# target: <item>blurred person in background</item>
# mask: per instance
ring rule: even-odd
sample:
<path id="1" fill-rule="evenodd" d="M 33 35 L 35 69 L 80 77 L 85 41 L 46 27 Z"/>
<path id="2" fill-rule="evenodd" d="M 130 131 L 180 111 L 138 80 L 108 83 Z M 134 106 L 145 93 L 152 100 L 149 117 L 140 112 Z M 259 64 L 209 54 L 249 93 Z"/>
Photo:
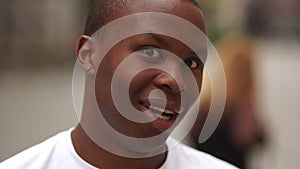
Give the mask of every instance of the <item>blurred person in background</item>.
<path id="1" fill-rule="evenodd" d="M 205 75 L 203 87 L 202 99 L 200 105 L 200 111 L 197 120 L 191 132 L 191 136 L 194 146 L 199 149 L 208 152 L 241 168 L 246 168 L 246 158 L 248 153 L 255 145 L 263 143 L 265 136 L 265 131 L 264 126 L 257 112 L 255 102 L 255 85 L 253 71 L 253 59 L 255 48 L 255 44 L 253 39 L 245 35 L 231 34 L 226 36 L 217 43 L 216 49 L 218 50 L 225 70 L 227 85 L 227 97 L 223 116 L 216 130 L 211 137 L 205 143 L 199 143 L 198 140 L 200 133 L 209 111 L 211 102 L 211 86 L 207 75 Z"/>

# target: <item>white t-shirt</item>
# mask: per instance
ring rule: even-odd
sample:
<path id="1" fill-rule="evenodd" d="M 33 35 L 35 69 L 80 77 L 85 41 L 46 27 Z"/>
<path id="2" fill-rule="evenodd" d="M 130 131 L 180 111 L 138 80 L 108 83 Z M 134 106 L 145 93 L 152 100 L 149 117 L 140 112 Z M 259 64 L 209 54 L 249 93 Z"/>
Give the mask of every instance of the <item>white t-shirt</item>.
<path id="1" fill-rule="evenodd" d="M 72 129 L 62 132 L 50 138 L 45 141 L 26 150 L 8 159 L 0 164 L 0 169 L 56 169 L 95 169 L 95 167 L 91 165 L 82 159 L 76 152 L 73 146 L 71 139 L 71 133 Z M 189 147 L 182 144 L 178 144 L 178 145 L 169 151 L 165 163 L 159 169 L 235 169 L 237 168 L 210 155 L 204 153 Z"/>

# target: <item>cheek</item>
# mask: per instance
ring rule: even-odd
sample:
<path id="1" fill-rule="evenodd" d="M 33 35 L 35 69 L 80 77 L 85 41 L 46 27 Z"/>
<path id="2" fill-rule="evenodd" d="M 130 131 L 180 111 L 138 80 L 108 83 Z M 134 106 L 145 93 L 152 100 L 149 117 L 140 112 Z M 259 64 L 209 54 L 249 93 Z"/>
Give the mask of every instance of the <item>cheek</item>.
<path id="1" fill-rule="evenodd" d="M 197 82 L 199 93 L 201 91 L 202 87 L 203 78 L 201 77 L 199 77 L 199 80 L 198 78 Z"/>
<path id="2" fill-rule="evenodd" d="M 199 93 L 201 91 L 203 79 L 203 69 L 202 70 L 198 70 L 200 71 L 196 73 L 195 72 L 194 77 L 198 87 Z"/>
<path id="3" fill-rule="evenodd" d="M 188 87 L 187 93 L 182 96 L 188 97 L 184 99 L 186 99 L 190 102 L 188 103 L 194 103 L 198 98 L 200 94 L 202 85 L 202 75 L 197 73 L 197 75 L 193 76 L 190 77 L 185 79 L 186 83 Z"/>
<path id="4" fill-rule="evenodd" d="M 109 111 L 105 109 L 111 109 L 112 105 L 112 99 L 111 92 L 110 79 L 105 79 L 107 78 L 106 76 L 102 76 L 102 73 L 98 73 L 96 77 L 95 84 L 95 91 L 96 99 L 99 109 L 100 107 L 101 112 L 104 112 Z"/>
<path id="5" fill-rule="evenodd" d="M 101 61 L 101 62 L 98 67 L 98 69 L 96 73 L 96 87 L 98 87 L 100 91 L 103 87 L 104 89 L 102 90 L 109 90 L 110 92 L 112 81 L 112 79 L 116 70 L 118 66 L 122 61 L 123 57 L 119 52 L 119 54 L 113 51 L 116 51 L 115 47 L 111 49 Z M 125 71 L 124 73 L 126 73 Z"/>
<path id="6" fill-rule="evenodd" d="M 194 83 L 196 83 L 197 86 L 199 91 L 200 91 L 203 79 L 203 73 L 199 71 L 195 72 L 193 72 L 193 76 L 185 77 L 185 80 L 187 84 L 188 82 L 188 86 L 192 88 L 192 85 L 189 84 Z"/>
<path id="7" fill-rule="evenodd" d="M 112 103 L 111 88 L 112 79 L 114 71 L 114 66 L 112 63 L 110 58 L 108 58 L 112 56 L 108 55 L 102 60 L 102 61 L 99 66 L 95 76 L 95 92 L 97 103 L 99 107 L 99 108 L 104 109 L 107 107 L 109 107 L 110 110 L 112 106 L 111 101 Z M 107 105 L 109 106 L 105 106 L 106 105 Z"/>
<path id="8" fill-rule="evenodd" d="M 139 73 L 130 81 L 129 92 L 131 96 L 138 94 L 142 92 L 144 92 L 142 91 L 147 89 L 145 88 L 151 88 L 153 77 L 155 76 L 152 70 L 146 70 Z"/>

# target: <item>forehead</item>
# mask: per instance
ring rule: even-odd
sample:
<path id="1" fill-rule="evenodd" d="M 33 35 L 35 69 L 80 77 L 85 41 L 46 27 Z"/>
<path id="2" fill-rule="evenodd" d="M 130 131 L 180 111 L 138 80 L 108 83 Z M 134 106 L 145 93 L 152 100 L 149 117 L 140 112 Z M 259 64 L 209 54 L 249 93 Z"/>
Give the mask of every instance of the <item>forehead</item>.
<path id="1" fill-rule="evenodd" d="M 179 0 L 130 0 L 129 2 L 122 5 L 115 5 L 112 10 L 108 19 L 108 23 L 97 32 L 100 37 L 100 42 L 106 42 L 99 45 L 99 48 L 110 49 L 116 44 L 123 45 L 122 47 L 130 47 L 129 45 L 137 44 L 135 46 L 154 46 L 174 52 L 176 54 L 182 54 L 183 50 L 186 54 L 186 46 L 181 44 L 189 44 L 188 46 L 194 51 L 202 50 L 206 48 L 206 34 L 203 14 L 201 10 L 192 3 Z M 146 33 L 153 33 L 148 36 L 142 36 L 139 38 L 132 38 L 132 36 L 145 34 Z M 165 48 L 160 44 L 166 44 Z M 181 43 L 173 39 L 175 39 L 184 43 Z M 152 35 L 157 34 L 157 37 Z M 96 39 L 99 36 L 95 36 Z M 116 49 L 115 52 L 119 52 Z M 168 36 L 161 36 L 166 35 Z"/>
<path id="2" fill-rule="evenodd" d="M 121 6 L 114 6 L 110 15 L 108 19 L 109 20 L 108 22 L 119 18 L 128 15 L 141 12 L 160 12 L 174 15 L 182 18 L 190 22 L 199 28 L 202 32 L 206 34 L 206 31 L 204 17 L 202 11 L 196 6 L 188 1 L 178 0 L 129 0 L 131 1 L 127 1 Z"/>

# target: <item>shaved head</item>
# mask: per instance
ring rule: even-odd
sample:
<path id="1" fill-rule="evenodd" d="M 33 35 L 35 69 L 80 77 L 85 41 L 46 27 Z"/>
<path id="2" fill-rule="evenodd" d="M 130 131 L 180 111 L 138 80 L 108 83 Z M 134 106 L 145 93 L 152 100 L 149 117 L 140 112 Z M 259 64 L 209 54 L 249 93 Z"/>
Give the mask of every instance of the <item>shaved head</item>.
<path id="1" fill-rule="evenodd" d="M 113 11 L 113 8 L 116 7 L 123 7 L 129 2 L 135 1 L 133 0 L 94 0 L 90 10 L 89 9 L 89 14 L 87 19 L 85 27 L 84 34 L 87 35 L 91 36 L 93 34 L 99 29 L 110 21 L 110 15 Z M 200 7 L 196 0 L 181 0 L 184 2 L 189 2 L 200 8 Z"/>

